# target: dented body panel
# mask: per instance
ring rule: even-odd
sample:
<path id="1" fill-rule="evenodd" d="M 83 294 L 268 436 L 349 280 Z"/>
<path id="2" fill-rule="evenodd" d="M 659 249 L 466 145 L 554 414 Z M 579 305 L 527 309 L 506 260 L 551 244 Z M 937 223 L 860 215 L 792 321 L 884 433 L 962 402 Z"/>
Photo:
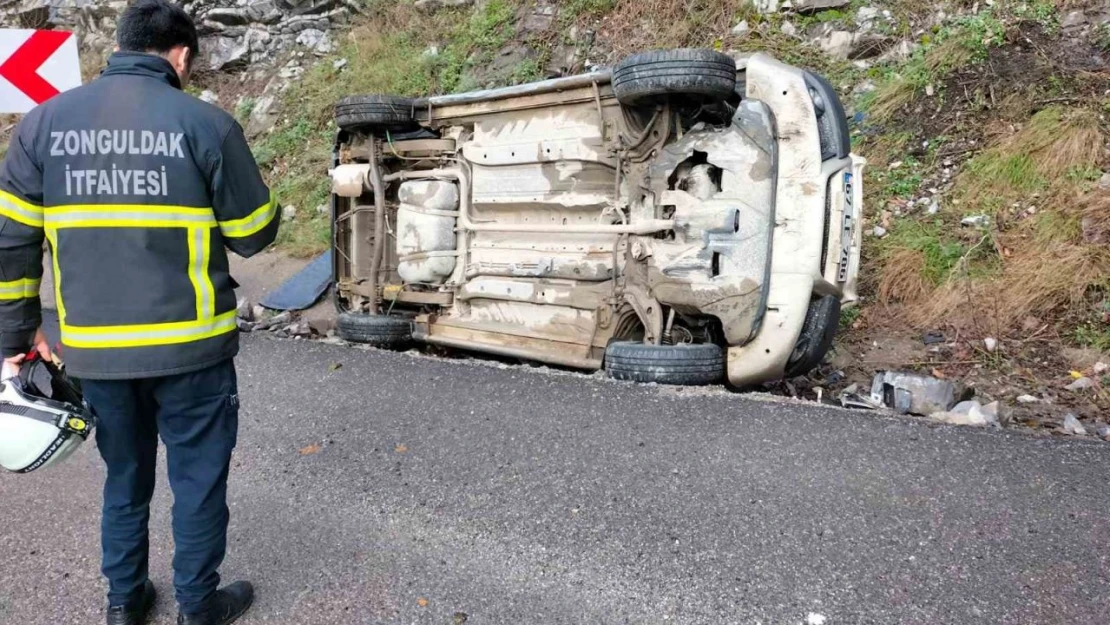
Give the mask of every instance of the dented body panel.
<path id="1" fill-rule="evenodd" d="M 835 294 L 847 303 L 854 301 L 858 267 L 861 159 L 823 160 L 814 109 L 801 71 L 758 54 L 745 67 L 747 89 L 724 118 L 696 119 L 667 105 L 630 111 L 615 99 L 604 72 L 506 89 L 419 101 L 415 115 L 427 137 L 397 139 L 363 134 L 341 134 L 333 176 L 337 299 L 345 311 L 377 310 L 412 317 L 416 340 L 588 369 L 602 367 L 606 345 L 614 339 L 637 339 L 656 344 L 680 340 L 716 342 L 728 348 L 728 378 L 736 385 L 781 378 L 814 294 Z M 374 275 L 376 205 L 368 160 L 380 155 L 384 212 L 381 255 Z"/>

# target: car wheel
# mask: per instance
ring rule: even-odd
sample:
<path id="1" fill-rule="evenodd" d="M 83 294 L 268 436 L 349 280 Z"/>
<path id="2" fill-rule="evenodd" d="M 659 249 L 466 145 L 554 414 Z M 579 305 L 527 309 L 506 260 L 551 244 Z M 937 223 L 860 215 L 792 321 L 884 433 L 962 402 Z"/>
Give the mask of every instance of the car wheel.
<path id="1" fill-rule="evenodd" d="M 819 365 L 831 347 L 839 322 L 841 304 L 837 296 L 827 295 L 811 302 L 807 314 L 802 331 L 787 365 L 785 373 L 786 377 L 795 377 L 804 375 Z"/>
<path id="2" fill-rule="evenodd" d="M 335 106 L 335 118 L 340 129 L 347 131 L 360 131 L 380 129 L 389 130 L 400 130 L 411 129 L 415 124 L 413 113 L 414 109 L 414 101 L 409 98 L 385 95 L 359 95 L 342 98 Z"/>
<path id="3" fill-rule="evenodd" d="M 337 321 L 337 333 L 340 338 L 350 342 L 367 344 L 378 347 L 398 347 L 411 341 L 412 325 L 408 319 L 390 316 L 361 314 L 345 312 L 339 314 Z"/>
<path id="4" fill-rule="evenodd" d="M 676 385 L 702 385 L 716 383 L 723 378 L 725 367 L 724 351 L 714 344 L 664 345 L 647 345 L 637 342 L 619 341 L 610 343 L 605 353 L 605 368 L 609 377 L 617 380 Z"/>
<path id="5" fill-rule="evenodd" d="M 655 100 L 676 95 L 693 97 L 706 102 L 718 102 L 728 100 L 733 94 L 736 84 L 736 66 L 733 57 L 711 50 L 699 49 L 679 49 L 647 52 L 624 58 L 612 72 L 612 87 L 619 102 L 626 105 L 639 105 Z"/>

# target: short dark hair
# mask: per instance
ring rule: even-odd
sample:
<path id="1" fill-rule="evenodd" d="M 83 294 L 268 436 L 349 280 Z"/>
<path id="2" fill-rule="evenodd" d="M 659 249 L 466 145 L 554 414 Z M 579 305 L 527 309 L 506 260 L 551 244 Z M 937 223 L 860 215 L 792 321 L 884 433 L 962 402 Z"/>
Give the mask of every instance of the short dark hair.
<path id="1" fill-rule="evenodd" d="M 177 46 L 186 46 L 190 51 L 190 62 L 196 58 L 199 52 L 199 47 L 197 31 L 192 19 L 181 7 L 166 0 L 136 0 L 122 13 L 117 26 L 117 43 L 121 51 L 165 53 Z"/>

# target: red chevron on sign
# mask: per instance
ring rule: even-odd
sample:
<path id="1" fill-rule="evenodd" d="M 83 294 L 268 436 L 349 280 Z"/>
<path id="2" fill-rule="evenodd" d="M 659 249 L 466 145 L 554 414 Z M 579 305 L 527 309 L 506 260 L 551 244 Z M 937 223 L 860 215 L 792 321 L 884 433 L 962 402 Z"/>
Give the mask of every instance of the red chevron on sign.
<path id="1" fill-rule="evenodd" d="M 35 105 L 42 103 L 61 92 L 80 84 L 80 68 L 72 33 L 63 31 L 37 30 L 0 30 L 0 112 L 24 112 Z"/>
<path id="2" fill-rule="evenodd" d="M 68 32 L 38 30 L 5 61 L 0 66 L 0 76 L 4 77 L 38 104 L 58 94 L 59 90 L 40 76 L 38 70 L 62 45 L 72 34 Z"/>

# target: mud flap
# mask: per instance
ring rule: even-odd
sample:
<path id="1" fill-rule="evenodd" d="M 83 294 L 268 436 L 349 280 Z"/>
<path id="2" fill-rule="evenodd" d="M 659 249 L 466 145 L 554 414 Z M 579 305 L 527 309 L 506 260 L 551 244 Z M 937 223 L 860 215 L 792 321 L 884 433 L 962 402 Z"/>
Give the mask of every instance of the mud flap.
<path id="1" fill-rule="evenodd" d="M 839 299 L 831 294 L 811 301 L 808 310 L 802 331 L 788 362 L 785 373 L 786 377 L 795 377 L 804 375 L 819 365 L 831 347 L 839 322 L 841 304 Z"/>

